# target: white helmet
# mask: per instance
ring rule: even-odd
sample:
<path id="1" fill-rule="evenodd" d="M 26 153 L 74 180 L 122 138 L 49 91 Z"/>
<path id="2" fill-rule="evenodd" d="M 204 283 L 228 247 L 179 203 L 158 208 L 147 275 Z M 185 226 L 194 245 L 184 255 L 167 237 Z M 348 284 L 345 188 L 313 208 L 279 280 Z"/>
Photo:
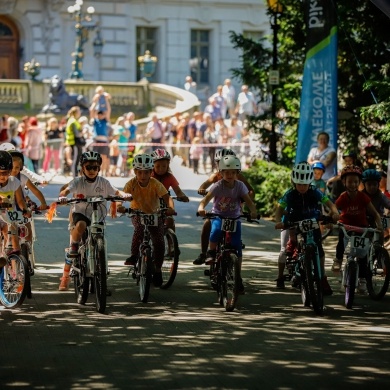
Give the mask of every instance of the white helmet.
<path id="1" fill-rule="evenodd" d="M 152 156 L 148 154 L 139 154 L 134 157 L 132 165 L 133 169 L 144 170 L 149 170 L 153 169 L 154 165 Z"/>
<path id="2" fill-rule="evenodd" d="M 218 164 L 219 166 L 219 171 L 221 171 L 231 169 L 235 169 L 241 171 L 241 164 L 239 158 L 238 158 L 234 155 L 228 155 L 223 157 L 222 157 Z"/>
<path id="3" fill-rule="evenodd" d="M 215 154 L 214 160 L 215 162 L 219 162 L 221 159 L 222 158 L 229 155 L 234 156 L 236 155 L 234 151 L 232 149 L 224 148 L 216 151 Z"/>
<path id="4" fill-rule="evenodd" d="M 295 166 L 293 167 L 291 176 L 293 184 L 311 184 L 313 180 L 314 176 L 313 170 L 309 163 L 305 161 L 299 163 Z"/>
<path id="5" fill-rule="evenodd" d="M 9 151 L 16 150 L 16 147 L 11 143 L 7 142 L 0 144 L 0 150 L 5 151 Z"/>

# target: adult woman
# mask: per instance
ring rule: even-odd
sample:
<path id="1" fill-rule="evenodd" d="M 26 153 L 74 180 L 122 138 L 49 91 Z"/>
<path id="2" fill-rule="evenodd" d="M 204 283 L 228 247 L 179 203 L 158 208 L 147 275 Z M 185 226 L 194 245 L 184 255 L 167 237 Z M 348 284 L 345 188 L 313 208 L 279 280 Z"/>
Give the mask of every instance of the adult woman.
<path id="1" fill-rule="evenodd" d="M 317 139 L 318 146 L 311 149 L 309 153 L 307 161 L 310 165 L 317 161 L 322 162 L 326 168 L 325 172 L 322 178 L 325 182 L 329 179 L 334 176 L 336 168 L 336 157 L 337 155 L 335 149 L 329 145 L 330 138 L 327 132 L 322 132 L 318 134 Z"/>
<path id="2" fill-rule="evenodd" d="M 61 167 L 60 160 L 60 151 L 62 144 L 63 134 L 60 130 L 58 121 L 54 116 L 48 120 L 47 124 L 47 128 L 45 134 L 45 156 L 43 164 L 43 169 L 45 173 L 49 171 L 51 161 L 53 158 L 55 172 L 59 173 Z"/>
<path id="3" fill-rule="evenodd" d="M 79 141 L 82 137 L 82 129 L 80 124 L 78 120 L 80 118 L 81 114 L 80 108 L 77 106 L 73 106 L 68 112 L 67 116 L 68 118 L 66 126 L 65 135 L 65 141 L 66 145 L 72 149 L 72 165 L 71 170 L 73 177 L 77 177 L 78 174 L 77 169 L 79 162 L 80 157 L 82 153 L 82 149 L 84 145 Z"/>
<path id="4" fill-rule="evenodd" d="M 43 138 L 42 131 L 38 124 L 38 121 L 36 117 L 31 117 L 29 120 L 29 126 L 25 140 L 25 152 L 26 156 L 30 158 L 32 162 L 35 173 L 38 173 L 38 168 L 39 160 L 41 157 L 41 147 L 43 142 Z"/>

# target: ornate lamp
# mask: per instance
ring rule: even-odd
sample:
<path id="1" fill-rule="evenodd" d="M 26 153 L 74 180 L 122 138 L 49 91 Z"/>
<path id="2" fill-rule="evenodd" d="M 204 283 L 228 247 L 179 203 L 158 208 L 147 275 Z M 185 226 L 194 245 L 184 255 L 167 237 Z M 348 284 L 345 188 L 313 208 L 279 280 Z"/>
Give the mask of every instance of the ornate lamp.
<path id="1" fill-rule="evenodd" d="M 140 69 L 143 76 L 145 78 L 150 82 L 150 78 L 154 75 L 156 69 L 156 65 L 158 61 L 158 59 L 156 56 L 152 56 L 150 51 L 146 50 L 144 55 L 142 56 L 138 56 L 138 61 L 140 65 Z"/>

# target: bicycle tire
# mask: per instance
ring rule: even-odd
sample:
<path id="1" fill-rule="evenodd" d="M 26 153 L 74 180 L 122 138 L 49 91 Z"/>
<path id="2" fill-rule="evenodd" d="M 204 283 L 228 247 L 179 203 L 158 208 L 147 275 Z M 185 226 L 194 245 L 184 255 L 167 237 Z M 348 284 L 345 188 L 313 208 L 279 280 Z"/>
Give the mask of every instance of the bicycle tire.
<path id="1" fill-rule="evenodd" d="M 239 294 L 240 273 L 238 256 L 234 253 L 230 253 L 224 262 L 222 278 L 222 293 L 223 305 L 227 312 L 231 312 L 235 309 L 237 302 Z"/>
<path id="2" fill-rule="evenodd" d="M 347 309 L 352 309 L 355 294 L 357 273 L 357 265 L 355 261 L 347 262 L 344 270 L 345 274 L 345 278 L 346 282 L 345 289 L 345 305 Z"/>
<path id="3" fill-rule="evenodd" d="M 372 259 L 367 271 L 367 275 L 366 279 L 367 283 L 367 289 L 370 297 L 375 300 L 379 300 L 383 298 L 387 291 L 389 286 L 390 274 L 390 258 L 389 254 L 385 248 L 381 247 L 377 247 L 373 250 L 375 251 Z"/>
<path id="4" fill-rule="evenodd" d="M 320 275 L 320 270 L 318 267 L 315 251 L 315 247 L 312 245 L 307 245 L 305 251 L 305 264 L 306 276 L 307 284 L 310 296 L 311 305 L 315 313 L 319 315 L 323 314 L 324 305 L 323 292 L 322 281 Z"/>
<path id="5" fill-rule="evenodd" d="M 10 308 L 15 308 L 21 306 L 26 296 L 29 280 L 29 272 L 27 262 L 23 256 L 13 254 L 8 257 L 6 265 L 0 270 L 0 300 L 5 307 Z"/>
<path id="6" fill-rule="evenodd" d="M 74 287 L 76 298 L 78 303 L 84 305 L 88 299 L 90 278 L 86 276 L 86 264 L 85 251 L 82 261 L 79 254 L 79 257 L 78 255 L 80 271 L 74 271 L 73 278 Z"/>
<path id="7" fill-rule="evenodd" d="M 30 260 L 28 244 L 24 243 L 22 244 L 21 245 L 21 255 L 26 259 L 27 267 L 28 265 L 29 277 L 27 283 L 26 290 L 26 294 L 27 298 L 31 299 L 32 297 L 31 281 L 31 277 L 34 273 L 34 270 Z"/>
<path id="8" fill-rule="evenodd" d="M 150 249 L 146 249 L 139 260 L 139 293 L 140 299 L 143 303 L 147 303 L 149 297 L 151 281 L 152 281 L 152 258 Z"/>
<path id="9" fill-rule="evenodd" d="M 162 274 L 163 282 L 160 288 L 165 289 L 170 287 L 174 281 L 177 273 L 179 258 L 179 249 L 177 237 L 175 233 L 172 229 L 169 228 L 164 231 L 165 248 L 165 252 L 164 259 L 161 270 Z"/>
<path id="10" fill-rule="evenodd" d="M 97 237 L 95 244 L 95 268 L 93 280 L 94 280 L 94 289 L 96 301 L 96 308 L 99 313 L 104 313 L 106 308 L 107 286 L 106 258 L 105 251 L 105 245 L 103 237 Z"/>
<path id="11" fill-rule="evenodd" d="M 213 290 L 218 291 L 218 271 L 217 264 L 214 262 L 210 264 L 209 272 L 210 282 L 210 283 Z"/>

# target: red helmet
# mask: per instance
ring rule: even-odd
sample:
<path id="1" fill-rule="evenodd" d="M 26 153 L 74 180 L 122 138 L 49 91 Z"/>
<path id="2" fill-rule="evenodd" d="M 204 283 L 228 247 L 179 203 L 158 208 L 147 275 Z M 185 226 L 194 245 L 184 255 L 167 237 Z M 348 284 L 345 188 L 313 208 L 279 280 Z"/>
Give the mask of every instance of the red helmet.
<path id="1" fill-rule="evenodd" d="M 361 168 L 355 165 L 348 165 L 344 167 L 341 172 L 341 179 L 345 178 L 348 175 L 353 175 L 351 174 L 358 175 L 361 180 L 362 176 L 362 172 Z"/>

